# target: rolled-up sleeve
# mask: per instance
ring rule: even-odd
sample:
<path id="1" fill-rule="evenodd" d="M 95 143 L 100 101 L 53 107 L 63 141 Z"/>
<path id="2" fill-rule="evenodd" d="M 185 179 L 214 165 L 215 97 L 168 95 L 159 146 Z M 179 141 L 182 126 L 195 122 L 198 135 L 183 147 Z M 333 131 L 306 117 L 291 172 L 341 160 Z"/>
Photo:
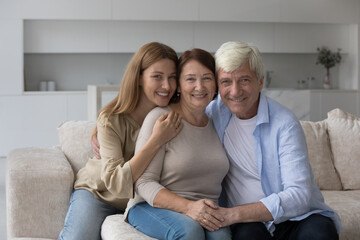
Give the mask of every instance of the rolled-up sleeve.
<path id="1" fill-rule="evenodd" d="M 277 140 L 278 154 L 278 163 L 273 162 L 274 166 L 279 167 L 280 174 L 271 174 L 268 170 L 266 178 L 273 184 L 266 185 L 264 190 L 267 197 L 260 200 L 272 214 L 274 223 L 279 223 L 304 214 L 310 210 L 311 198 L 311 180 L 312 176 L 311 172 L 311 168 L 308 162 L 306 140 L 301 125 L 295 122 L 295 123 L 288 124 L 283 125 L 278 132 Z M 279 185 L 274 188 L 273 183 L 278 181 Z"/>

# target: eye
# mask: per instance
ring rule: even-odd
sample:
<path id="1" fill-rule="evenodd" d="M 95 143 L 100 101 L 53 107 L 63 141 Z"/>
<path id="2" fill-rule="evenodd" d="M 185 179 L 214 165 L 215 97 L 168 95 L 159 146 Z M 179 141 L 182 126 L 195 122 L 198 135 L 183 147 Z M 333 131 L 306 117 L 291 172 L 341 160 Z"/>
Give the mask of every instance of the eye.
<path id="1" fill-rule="evenodd" d="M 195 78 L 193 77 L 190 77 L 186 78 L 186 81 L 195 81 Z"/>
<path id="2" fill-rule="evenodd" d="M 161 75 L 159 74 L 155 74 L 157 75 L 152 75 L 152 78 L 159 79 L 161 79 Z"/>
<path id="3" fill-rule="evenodd" d="M 250 83 L 250 79 L 248 78 L 244 78 L 240 79 L 240 84 L 245 85 L 246 85 Z"/>
<path id="4" fill-rule="evenodd" d="M 232 82 L 228 79 L 221 79 L 220 82 L 221 85 L 225 85 L 226 86 L 230 84 Z"/>
<path id="5" fill-rule="evenodd" d="M 203 80 L 208 81 L 212 81 L 214 79 L 211 77 L 207 76 L 203 78 Z"/>
<path id="6" fill-rule="evenodd" d="M 173 75 L 168 77 L 171 79 L 177 80 L 176 79 L 176 75 Z"/>

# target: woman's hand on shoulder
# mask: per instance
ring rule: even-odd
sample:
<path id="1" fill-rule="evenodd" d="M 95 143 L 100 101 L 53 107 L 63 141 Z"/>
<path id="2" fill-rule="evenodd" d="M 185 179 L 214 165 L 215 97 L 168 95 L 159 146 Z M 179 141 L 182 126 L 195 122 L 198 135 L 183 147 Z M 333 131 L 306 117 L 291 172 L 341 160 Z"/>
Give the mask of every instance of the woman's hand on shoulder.
<path id="1" fill-rule="evenodd" d="M 167 113 L 160 116 L 155 123 L 153 130 L 152 137 L 156 139 L 158 144 L 162 145 L 166 143 L 173 138 L 181 131 L 183 127 L 183 123 L 181 121 L 182 119 L 180 115 L 174 111 L 169 112 L 171 113 Z"/>
<path id="2" fill-rule="evenodd" d="M 211 200 L 205 199 L 200 199 L 202 200 L 194 201 L 190 202 L 187 209 L 187 212 L 184 214 L 196 221 L 204 228 L 210 231 L 214 231 L 219 229 L 219 228 L 223 227 L 223 223 L 224 219 L 222 215 L 217 211 L 217 207 L 215 203 L 214 204 Z M 210 201 L 213 204 L 209 204 Z"/>

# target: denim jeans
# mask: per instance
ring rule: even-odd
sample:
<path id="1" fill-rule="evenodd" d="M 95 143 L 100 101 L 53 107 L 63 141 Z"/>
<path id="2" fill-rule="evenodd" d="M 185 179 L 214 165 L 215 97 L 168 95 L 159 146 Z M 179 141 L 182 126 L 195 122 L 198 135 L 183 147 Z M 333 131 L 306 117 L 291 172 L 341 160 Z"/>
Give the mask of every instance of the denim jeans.
<path id="1" fill-rule="evenodd" d="M 65 221 L 64 227 L 59 236 L 57 240 L 101 240 L 101 226 L 106 217 L 110 215 L 121 213 L 121 211 L 99 200 L 89 191 L 80 189 L 73 192 L 70 199 L 69 208 L 66 216 Z"/>
<path id="2" fill-rule="evenodd" d="M 199 240 L 205 239 L 210 240 L 231 240 L 231 232 L 229 227 L 225 227 L 213 232 L 207 230 L 201 227 L 201 225 L 189 217 L 185 215 L 166 209 L 154 208 L 144 201 L 134 206 L 129 210 L 128 219 L 130 224 L 140 231 L 151 237 L 159 239 L 186 240 L 194 239 Z"/>

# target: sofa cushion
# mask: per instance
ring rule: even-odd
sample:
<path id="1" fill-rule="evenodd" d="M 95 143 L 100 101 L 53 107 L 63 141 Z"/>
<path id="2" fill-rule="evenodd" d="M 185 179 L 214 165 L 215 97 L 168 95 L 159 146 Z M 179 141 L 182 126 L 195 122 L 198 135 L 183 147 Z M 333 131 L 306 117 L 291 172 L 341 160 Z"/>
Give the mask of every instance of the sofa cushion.
<path id="1" fill-rule="evenodd" d="M 68 159 L 74 171 L 75 176 L 79 170 L 84 167 L 89 158 L 94 155 L 92 149 L 90 140 L 91 132 L 95 125 L 95 122 L 89 121 L 67 121 L 60 124 L 57 129 L 58 131 L 61 148 L 65 155 Z"/>
<path id="2" fill-rule="evenodd" d="M 122 214 L 117 214 L 115 215 L 111 215 L 107 217 L 106 218 L 103 223 L 101 229 L 101 236 L 103 240 L 134 240 L 132 239 L 141 240 L 155 240 L 155 238 L 148 237 L 148 236 L 139 231 L 133 227 L 128 223 L 124 221 L 124 215 Z"/>
<path id="3" fill-rule="evenodd" d="M 360 216 L 360 190 L 353 190 L 351 191 L 322 191 L 325 201 L 325 203 L 338 213 L 340 217 L 342 224 L 342 230 L 340 234 L 340 239 L 360 239 L 360 226 L 359 222 Z"/>
<path id="4" fill-rule="evenodd" d="M 328 125 L 328 130 L 330 141 L 332 151 L 334 159 L 334 165 L 338 172 L 344 189 L 348 190 L 353 189 L 360 189 L 360 176 L 359 172 L 360 166 L 360 119 L 354 116 L 339 109 L 335 109 L 327 113 L 328 117 L 327 121 Z"/>
<path id="5" fill-rule="evenodd" d="M 56 238 L 63 227 L 71 193 L 73 189 L 74 173 L 68 161 L 61 150 L 53 148 L 40 148 L 32 147 L 30 148 L 20 148 L 13 150 L 8 154 L 7 161 L 7 174 L 6 185 L 7 229 L 8 239 L 23 236 L 35 236 L 38 238 Z"/>
<path id="6" fill-rule="evenodd" d="M 329 140 L 327 132 L 327 125 L 326 121 L 315 122 L 307 121 L 300 121 L 305 134 L 308 148 L 309 161 L 311 165 L 313 172 L 315 181 L 321 190 L 341 190 L 342 186 L 338 175 L 336 171 L 333 163 Z"/>

